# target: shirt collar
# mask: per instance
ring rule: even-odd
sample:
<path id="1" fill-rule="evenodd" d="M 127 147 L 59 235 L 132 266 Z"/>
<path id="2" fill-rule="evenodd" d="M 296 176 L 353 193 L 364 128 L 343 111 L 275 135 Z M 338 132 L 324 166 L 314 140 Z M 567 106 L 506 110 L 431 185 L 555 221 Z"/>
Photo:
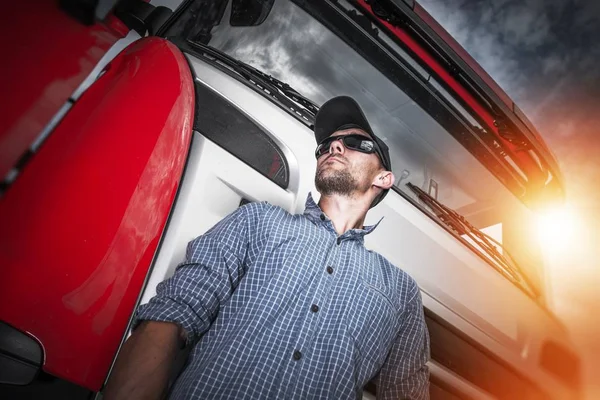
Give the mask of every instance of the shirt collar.
<path id="1" fill-rule="evenodd" d="M 306 202 L 304 214 L 309 220 L 317 225 L 323 225 L 337 234 L 331 221 L 314 200 L 311 193 L 309 193 Z M 379 224 L 383 218 L 383 216 L 376 224 L 365 226 L 361 229 L 352 229 L 344 233 L 341 237 L 353 237 L 359 239 L 364 239 L 364 236 L 372 232 Z"/>

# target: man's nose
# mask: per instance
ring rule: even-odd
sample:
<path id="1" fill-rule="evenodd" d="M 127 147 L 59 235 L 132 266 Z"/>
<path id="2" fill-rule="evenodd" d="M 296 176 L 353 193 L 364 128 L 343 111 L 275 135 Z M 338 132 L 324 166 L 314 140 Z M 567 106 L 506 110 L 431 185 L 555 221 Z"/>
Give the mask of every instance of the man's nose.
<path id="1" fill-rule="evenodd" d="M 340 138 L 332 142 L 330 146 L 330 153 L 332 154 L 337 153 L 344 154 L 345 148 Z"/>

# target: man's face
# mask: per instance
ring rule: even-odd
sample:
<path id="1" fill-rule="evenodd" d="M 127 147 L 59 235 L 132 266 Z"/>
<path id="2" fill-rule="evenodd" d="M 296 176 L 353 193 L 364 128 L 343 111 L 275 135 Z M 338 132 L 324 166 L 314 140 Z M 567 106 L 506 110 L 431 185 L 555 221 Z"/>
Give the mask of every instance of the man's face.
<path id="1" fill-rule="evenodd" d="M 369 190 L 376 175 L 381 169 L 381 162 L 375 153 L 368 154 L 346 148 L 340 139 L 331 143 L 330 151 L 320 156 L 317 160 L 317 170 L 315 178 L 315 184 L 318 191 L 323 195 L 329 195 L 336 194 L 346 196 L 360 195 L 365 193 Z M 353 128 L 335 132 L 331 136 L 335 137 L 353 134 L 358 134 L 370 138 L 367 133 L 359 129 Z"/>

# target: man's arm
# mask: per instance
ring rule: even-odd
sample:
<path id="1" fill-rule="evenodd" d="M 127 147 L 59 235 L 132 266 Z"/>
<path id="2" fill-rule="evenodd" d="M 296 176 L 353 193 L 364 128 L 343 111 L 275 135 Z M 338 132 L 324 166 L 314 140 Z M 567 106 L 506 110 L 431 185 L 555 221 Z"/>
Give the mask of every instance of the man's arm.
<path id="1" fill-rule="evenodd" d="M 157 294 L 146 304 L 139 307 L 133 325 L 135 330 L 120 352 L 108 383 L 105 396 L 106 400 L 121 399 L 147 399 L 160 398 L 167 389 L 168 381 L 179 349 L 185 345 L 191 345 L 208 330 L 221 308 L 230 298 L 258 251 L 260 240 L 255 236 L 260 234 L 259 223 L 269 205 L 255 203 L 240 208 L 221 221 L 203 235 L 189 243 L 186 254 L 186 259 L 176 270 L 174 275 L 157 286 Z"/>
<path id="2" fill-rule="evenodd" d="M 164 397 L 176 357 L 185 345 L 185 333 L 179 325 L 167 322 L 143 321 L 137 328 L 126 342 L 120 352 L 115 364 L 104 393 L 104 400 L 159 399 Z"/>
<path id="3" fill-rule="evenodd" d="M 429 400 L 429 371 L 426 364 L 430 356 L 430 348 L 429 335 L 425 321 L 420 291 L 415 283 L 413 296 L 402 315 L 402 323 L 398 334 L 386 361 L 378 376 L 377 399 L 396 399 Z"/>

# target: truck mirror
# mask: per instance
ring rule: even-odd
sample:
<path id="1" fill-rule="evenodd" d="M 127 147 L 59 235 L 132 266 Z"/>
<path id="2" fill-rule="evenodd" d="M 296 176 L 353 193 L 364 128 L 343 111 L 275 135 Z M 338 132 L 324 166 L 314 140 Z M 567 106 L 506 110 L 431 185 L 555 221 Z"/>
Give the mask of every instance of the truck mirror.
<path id="1" fill-rule="evenodd" d="M 273 6 L 274 0 L 232 0 L 232 8 L 230 20 L 230 26 L 255 26 L 261 24 L 268 16 Z"/>
<path id="2" fill-rule="evenodd" d="M 140 36 L 144 37 L 147 31 L 150 36 L 155 35 L 173 13 L 171 9 L 163 6 L 155 6 L 140 0 L 133 0 L 129 1 L 124 1 L 117 6 L 114 15 L 123 21 L 128 28 L 136 31 Z"/>

